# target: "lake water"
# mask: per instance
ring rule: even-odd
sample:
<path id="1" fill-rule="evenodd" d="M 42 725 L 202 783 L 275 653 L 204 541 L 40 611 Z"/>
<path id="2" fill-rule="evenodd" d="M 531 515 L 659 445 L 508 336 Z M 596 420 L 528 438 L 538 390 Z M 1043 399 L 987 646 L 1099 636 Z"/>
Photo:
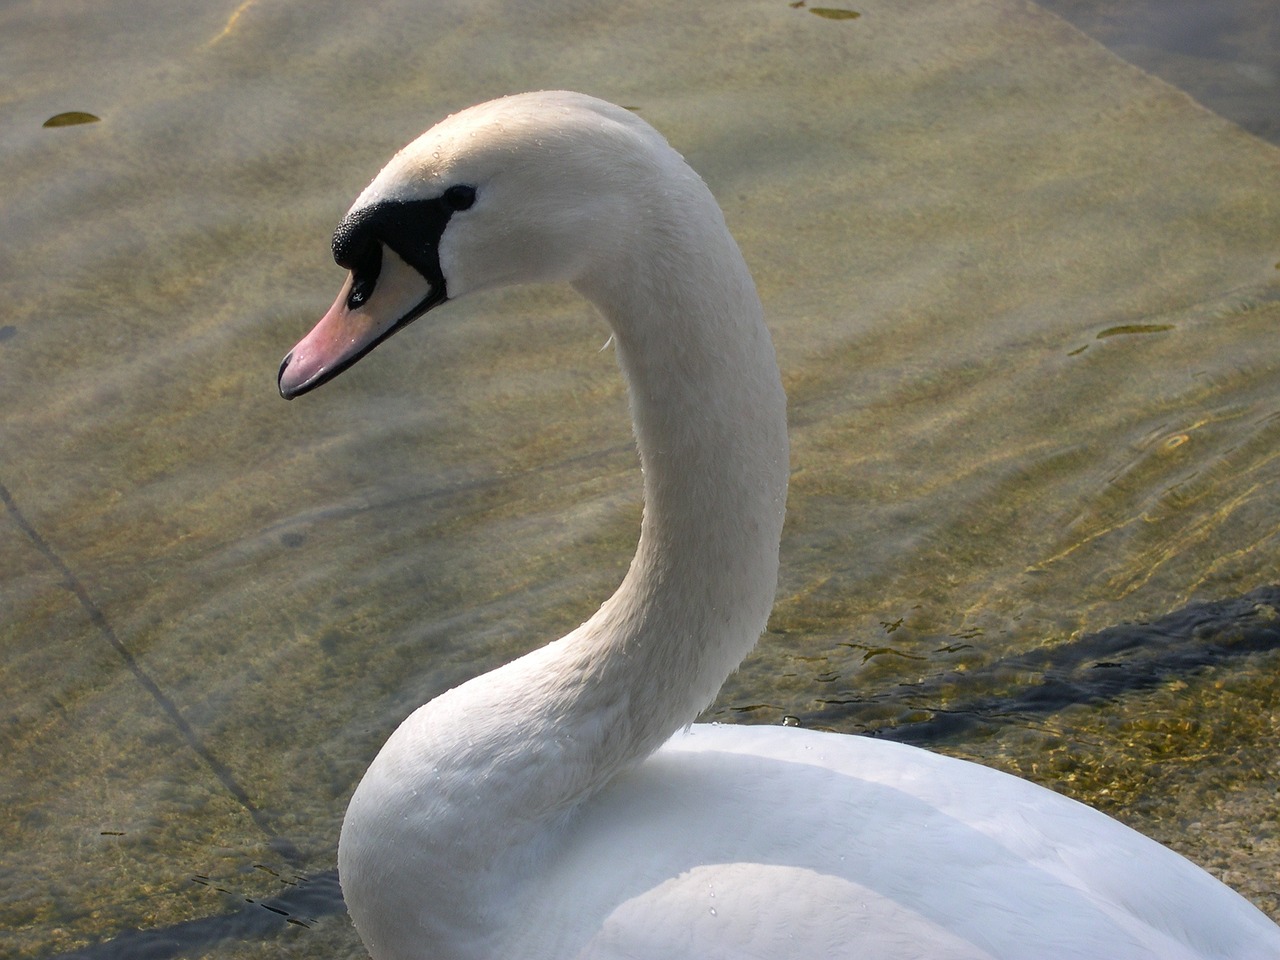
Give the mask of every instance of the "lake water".
<path id="1" fill-rule="evenodd" d="M 790 398 L 794 466 L 778 602 L 768 633 L 707 714 L 722 722 L 783 723 L 896 737 L 1016 772 L 1103 809 L 1203 864 L 1280 919 L 1280 720 L 1280 576 L 1280 231 L 1276 18 L 1270 3 L 1239 1 L 1207 20 L 1185 5 L 1050 4 L 1062 16 L 1016 0 L 858 0 L 859 18 L 831 19 L 790 3 L 377 2 L 93 3 L 65 0 L 0 8 L 0 291 L 0 697 L 0 906 L 1 952 L 33 956 L 362 957 L 339 905 L 332 870 L 345 801 L 382 740 L 419 702 L 573 628 L 616 586 L 634 546 L 641 504 L 622 388 L 602 323 L 567 289 L 519 289 L 453 304 L 410 329 L 319 393 L 286 405 L 275 393 L 277 362 L 328 305 L 343 277 L 328 254 L 331 229 L 391 153 L 445 113 L 507 91 L 577 88 L 636 108 L 682 151 L 718 195 L 761 288 Z M 88 111 L 97 122 L 42 127 L 65 111 Z"/>

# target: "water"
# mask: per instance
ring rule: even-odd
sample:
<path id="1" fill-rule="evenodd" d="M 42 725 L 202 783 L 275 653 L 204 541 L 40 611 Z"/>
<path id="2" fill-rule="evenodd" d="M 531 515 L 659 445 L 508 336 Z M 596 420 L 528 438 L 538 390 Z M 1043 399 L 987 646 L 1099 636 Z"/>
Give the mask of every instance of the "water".
<path id="1" fill-rule="evenodd" d="M 1280 82 L 1280 12 L 1270 0 L 1238 0 L 1209 4 L 1193 0 L 1132 0 L 1119 4 L 1102 0 L 1045 0 L 1040 4 L 1069 20 L 1130 61 L 1191 93 L 1198 101 L 1233 120 L 1247 130 L 1274 143 L 1280 141 L 1280 119 L 1275 108 L 1276 89 Z"/>
<path id="2" fill-rule="evenodd" d="M 1280 917 L 1274 620 L 1276 579 L 1278 183 L 1277 150 L 1034 7 L 1005 2 L 855 3 L 861 18 L 830 21 L 784 3 L 619 6 L 381 3 L 355 19 L 346 5 L 257 0 L 241 4 L 9 4 L 2 12 L 0 430 L 3 725 L 0 729 L 0 922 L 22 955 L 49 956 L 98 943 L 91 956 L 126 956 L 199 942 L 215 957 L 362 955 L 333 894 L 334 847 L 347 796 L 384 737 L 416 704 L 579 623 L 621 578 L 638 528 L 639 488 L 621 388 L 602 325 L 565 289 L 516 290 L 449 305 L 316 394 L 287 405 L 274 394 L 277 361 L 328 305 L 342 278 L 327 251 L 330 230 L 389 154 L 446 111 L 510 90 L 565 85 L 640 108 L 710 181 L 760 283 L 791 400 L 794 472 L 778 605 L 768 634 L 707 715 L 726 722 L 784 722 L 895 736 L 1009 769 L 1092 803 L 1185 852 Z M 1275 103 L 1259 42 L 1226 50 Z M 102 119 L 46 130 L 46 118 L 75 109 Z M 1253 34 L 1266 36 L 1268 9 L 1244 4 Z"/>

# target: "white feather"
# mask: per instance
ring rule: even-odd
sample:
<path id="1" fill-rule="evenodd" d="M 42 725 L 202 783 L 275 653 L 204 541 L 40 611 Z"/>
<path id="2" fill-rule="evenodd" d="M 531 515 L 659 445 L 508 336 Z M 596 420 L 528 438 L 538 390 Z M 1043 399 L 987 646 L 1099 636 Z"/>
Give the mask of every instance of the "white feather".
<path id="1" fill-rule="evenodd" d="M 893 743 L 782 728 L 689 725 L 758 638 L 773 602 L 788 468 L 785 405 L 773 351 L 751 278 L 708 189 L 654 130 L 626 110 L 581 95 L 543 92 L 492 101 L 450 117 L 396 156 L 355 205 L 433 197 L 455 183 L 476 187 L 476 204 L 450 218 L 438 248 L 450 297 L 509 283 L 566 280 L 596 304 L 609 323 L 630 392 L 647 502 L 638 552 L 622 585 L 591 619 L 568 636 L 421 706 L 390 738 L 353 796 L 341 837 L 338 867 L 351 915 L 375 960 L 592 957 L 667 960 L 726 958 L 1088 958 L 1280 958 L 1280 930 L 1250 904 L 1186 860 L 1095 811 L 1014 777 Z"/>

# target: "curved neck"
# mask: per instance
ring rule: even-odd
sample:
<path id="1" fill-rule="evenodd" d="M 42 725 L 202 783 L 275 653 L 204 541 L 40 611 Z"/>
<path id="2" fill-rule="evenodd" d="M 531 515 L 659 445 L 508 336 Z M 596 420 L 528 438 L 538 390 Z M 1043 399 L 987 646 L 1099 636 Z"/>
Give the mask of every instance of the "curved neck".
<path id="1" fill-rule="evenodd" d="M 399 957 L 395 945 L 448 944 L 439 956 L 472 957 L 503 955 L 485 936 L 501 929 L 516 897 L 511 883 L 557 836 L 567 813 L 698 715 L 761 634 L 773 603 L 788 470 L 785 402 L 773 349 L 752 280 L 711 196 L 698 180 L 685 197 L 671 199 L 662 234 L 639 245 L 649 257 L 616 260 L 575 283 L 611 323 L 628 385 L 644 479 L 645 511 L 637 553 L 621 586 L 588 621 L 565 637 L 437 697 L 414 713 L 393 735 L 366 774 L 348 809 L 339 850 L 339 867 L 352 916 L 374 956 Z M 398 880 L 393 889 L 380 881 L 394 868 Z"/>
<path id="2" fill-rule="evenodd" d="M 631 756 L 617 756 L 621 764 L 644 756 L 705 708 L 763 631 L 774 599 L 788 470 L 785 399 L 759 299 L 741 256 L 713 204 L 682 220 L 679 238 L 665 237 L 670 255 L 658 272 L 613 268 L 603 280 L 578 282 L 579 289 L 598 306 L 614 330 L 620 363 L 627 381 L 644 479 L 645 511 L 637 554 L 620 588 L 574 636 L 619 666 L 631 706 L 625 718 Z"/>
<path id="3" fill-rule="evenodd" d="M 631 236 L 626 252 L 608 259 L 573 285 L 601 311 L 612 328 L 628 390 L 644 480 L 644 514 L 637 552 L 621 585 L 590 619 L 565 637 L 442 695 L 419 712 L 445 721 L 428 736 L 446 763 L 473 779 L 514 757 L 513 767 L 556 771 L 554 776 L 523 776 L 518 793 L 469 799 L 518 809 L 526 822 L 576 804 L 697 717 L 761 635 L 773 603 L 789 470 L 785 401 L 773 347 L 751 276 L 708 190 L 696 177 L 668 196 L 665 216 L 648 218 L 655 232 Z M 449 730 L 467 730 L 466 745 L 456 742 Z"/>

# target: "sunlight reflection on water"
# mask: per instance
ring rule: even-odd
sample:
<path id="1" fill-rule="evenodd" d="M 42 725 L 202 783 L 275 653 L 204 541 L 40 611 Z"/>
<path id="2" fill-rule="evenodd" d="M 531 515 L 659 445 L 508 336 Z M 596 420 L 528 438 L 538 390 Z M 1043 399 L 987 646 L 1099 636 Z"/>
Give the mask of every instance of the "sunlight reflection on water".
<path id="1" fill-rule="evenodd" d="M 1276 154 L 1038 12 L 997 2 L 861 5 L 857 20 L 829 21 L 780 4 L 750 3 L 723 21 L 686 6 L 562 16 L 549 4 L 462 16 L 407 3 L 354 22 L 345 9 L 262 1 L 233 5 L 11 5 L 0 15 L 5 127 L 0 382 L 8 536 L 3 539 L 4 830 L 0 911 L 26 951 L 43 956 L 136 927 L 166 927 L 268 900 L 301 875 L 325 883 L 347 794 L 388 731 L 417 703 L 580 622 L 619 580 L 635 542 L 639 489 L 621 385 L 601 326 L 568 290 L 516 290 L 461 303 L 405 333 L 321 395 L 285 406 L 275 395 L 274 366 L 337 288 L 327 236 L 356 193 L 393 151 L 444 112 L 507 90 L 563 84 L 638 106 L 710 181 L 760 283 L 790 395 L 794 469 L 779 602 L 768 634 L 708 714 L 714 719 L 912 732 L 936 747 L 1008 768 L 1105 808 L 1213 869 L 1277 916 L 1273 652 L 1264 645 L 1194 661 L 1265 620 L 1269 600 L 1169 633 L 1113 668 L 1069 658 L 1116 622 L 1156 618 L 1193 600 L 1239 597 L 1275 578 L 1276 413 Z M 271 954 L 360 955 L 346 920 L 332 916 L 269 945 Z M 1063 683 L 1051 710 L 1031 711 L 1026 700 L 1050 680 Z M 44 130 L 45 119 L 78 108 L 101 121 Z M 264 951 L 252 940 L 217 956 Z"/>

